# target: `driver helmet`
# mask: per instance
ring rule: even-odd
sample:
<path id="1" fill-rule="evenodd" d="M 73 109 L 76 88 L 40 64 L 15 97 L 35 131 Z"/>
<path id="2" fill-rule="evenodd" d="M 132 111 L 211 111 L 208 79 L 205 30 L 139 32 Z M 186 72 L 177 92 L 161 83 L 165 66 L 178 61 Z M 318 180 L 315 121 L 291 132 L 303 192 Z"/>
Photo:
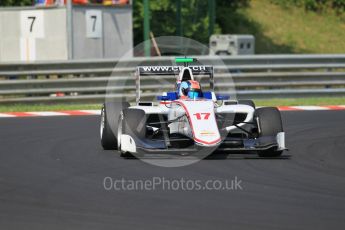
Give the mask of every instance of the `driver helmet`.
<path id="1" fill-rule="evenodd" d="M 202 96 L 202 92 L 201 87 L 199 83 L 199 82 L 193 80 L 189 80 L 187 81 L 183 81 L 180 86 L 181 91 L 181 95 L 182 97 L 186 97 L 191 99 L 195 99 L 203 97 Z"/>

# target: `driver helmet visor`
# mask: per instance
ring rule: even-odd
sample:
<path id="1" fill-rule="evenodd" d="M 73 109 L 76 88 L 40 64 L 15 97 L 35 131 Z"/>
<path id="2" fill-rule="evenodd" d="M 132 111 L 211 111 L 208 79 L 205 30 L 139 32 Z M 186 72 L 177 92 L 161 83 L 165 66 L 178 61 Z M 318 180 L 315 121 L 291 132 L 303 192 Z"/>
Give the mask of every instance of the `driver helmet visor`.
<path id="1" fill-rule="evenodd" d="M 202 94 L 201 90 L 190 90 L 188 93 L 188 97 L 192 99 L 202 98 Z"/>

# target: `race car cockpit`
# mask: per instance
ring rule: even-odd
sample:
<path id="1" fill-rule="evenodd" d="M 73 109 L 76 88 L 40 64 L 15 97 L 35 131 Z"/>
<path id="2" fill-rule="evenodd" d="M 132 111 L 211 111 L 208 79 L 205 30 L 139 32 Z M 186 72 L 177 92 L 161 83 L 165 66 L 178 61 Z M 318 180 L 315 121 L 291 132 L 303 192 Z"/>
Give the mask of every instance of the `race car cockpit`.
<path id="1" fill-rule="evenodd" d="M 177 92 L 179 96 L 179 98 L 185 99 L 189 98 L 190 99 L 195 99 L 202 98 L 203 96 L 202 92 L 201 87 L 198 81 L 194 80 L 194 77 L 192 72 L 190 68 L 186 67 L 184 67 L 180 73 L 179 78 L 177 82 Z"/>
<path id="2" fill-rule="evenodd" d="M 184 98 L 195 99 L 202 98 L 203 96 L 201 88 L 199 82 L 192 80 L 187 80 L 189 81 L 184 81 L 181 83 L 180 90 L 180 98 Z"/>

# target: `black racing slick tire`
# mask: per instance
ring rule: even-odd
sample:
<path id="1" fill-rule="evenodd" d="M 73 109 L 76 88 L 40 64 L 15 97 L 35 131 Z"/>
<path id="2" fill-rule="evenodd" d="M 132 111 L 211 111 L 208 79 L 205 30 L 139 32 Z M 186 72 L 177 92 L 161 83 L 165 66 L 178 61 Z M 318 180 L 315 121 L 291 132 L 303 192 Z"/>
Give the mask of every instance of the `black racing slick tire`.
<path id="1" fill-rule="evenodd" d="M 262 107 L 264 108 L 259 108 L 255 110 L 255 117 L 258 123 L 259 137 L 272 136 L 276 136 L 279 132 L 283 132 L 283 127 L 280 112 L 276 107 Z M 279 151 L 274 148 L 273 149 L 269 149 L 264 151 L 259 151 L 258 154 L 261 157 L 277 157 L 281 155 L 283 151 Z"/>
<path id="2" fill-rule="evenodd" d="M 101 144 L 104 150 L 116 150 L 118 145 L 117 143 L 117 139 L 118 121 L 121 114 L 122 110 L 129 107 L 129 103 L 127 102 L 108 102 L 104 104 L 103 105 L 101 112 L 101 116 L 100 133 Z"/>
<path id="3" fill-rule="evenodd" d="M 251 100 L 238 100 L 238 104 L 241 104 L 250 106 L 254 108 L 255 110 L 256 106 L 255 108 L 255 103 Z"/>

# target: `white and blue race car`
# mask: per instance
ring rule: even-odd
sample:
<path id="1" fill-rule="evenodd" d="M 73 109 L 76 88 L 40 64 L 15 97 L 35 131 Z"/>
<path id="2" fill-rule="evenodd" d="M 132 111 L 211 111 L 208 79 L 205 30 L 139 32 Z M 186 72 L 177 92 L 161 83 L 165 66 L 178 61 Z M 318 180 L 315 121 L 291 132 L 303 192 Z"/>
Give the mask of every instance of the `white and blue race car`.
<path id="1" fill-rule="evenodd" d="M 189 65 L 187 63 L 196 61 L 192 58 L 177 58 L 175 62 L 185 65 L 167 66 L 138 66 L 136 72 L 136 104 L 131 106 L 128 102 L 106 102 L 103 106 L 101 114 L 100 136 L 103 149 L 115 149 L 124 154 L 160 153 L 164 152 L 175 154 L 190 152 L 197 152 L 204 148 L 229 152 L 246 151 L 255 152 L 264 157 L 279 157 L 285 149 L 285 139 L 280 112 L 276 107 L 266 107 L 256 108 L 252 100 L 231 100 L 225 95 L 218 95 L 214 93 L 214 75 L 212 66 Z M 160 103 L 140 101 L 140 78 L 150 75 L 177 75 L 175 91 L 165 93 L 157 97 Z M 209 75 L 210 91 L 202 91 L 200 84 L 195 80 L 194 75 Z"/>

